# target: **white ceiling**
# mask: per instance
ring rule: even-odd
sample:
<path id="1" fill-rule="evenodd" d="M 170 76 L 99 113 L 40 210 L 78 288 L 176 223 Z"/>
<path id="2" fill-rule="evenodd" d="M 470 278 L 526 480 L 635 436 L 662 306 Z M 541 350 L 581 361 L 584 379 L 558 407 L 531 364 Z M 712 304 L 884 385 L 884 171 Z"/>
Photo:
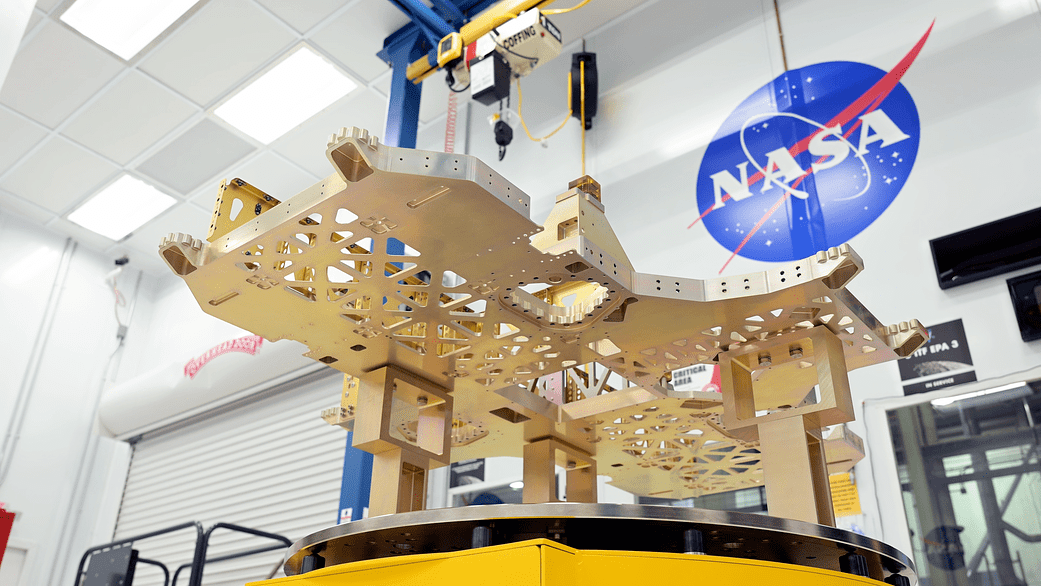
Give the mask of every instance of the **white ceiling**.
<path id="1" fill-rule="evenodd" d="M 193 231 L 200 237 L 208 224 L 212 202 L 221 179 L 241 177 L 283 200 L 333 171 L 323 155 L 327 137 L 342 126 L 361 126 L 381 136 L 384 127 L 391 71 L 376 55 L 386 37 L 409 21 L 389 0 L 204 0 L 128 63 L 113 55 L 58 20 L 72 0 L 39 0 L 0 96 L 0 207 L 72 237 L 92 249 L 116 256 L 129 253 L 136 267 L 147 270 L 163 270 L 155 251 L 160 238 L 171 232 Z M 361 87 L 267 146 L 263 145 L 212 115 L 213 108 L 302 43 L 306 43 L 358 81 Z M 117 243 L 85 230 L 63 219 L 75 207 L 125 173 L 143 180 L 178 199 L 177 205 Z M 553 18 L 564 32 L 566 44 L 637 6 L 646 0 L 595 0 L 586 9 Z M 421 136 L 441 136 L 448 96 L 441 75 L 425 85 L 420 115 Z"/>

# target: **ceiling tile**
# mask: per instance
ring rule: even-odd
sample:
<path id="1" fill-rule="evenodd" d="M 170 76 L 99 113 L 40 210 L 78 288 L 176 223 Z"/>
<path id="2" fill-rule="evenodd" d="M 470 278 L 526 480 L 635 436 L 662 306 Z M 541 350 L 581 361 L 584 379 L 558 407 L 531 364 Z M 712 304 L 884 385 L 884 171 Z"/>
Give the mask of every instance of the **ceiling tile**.
<path id="1" fill-rule="evenodd" d="M 284 0 L 256 0 L 298 31 L 304 33 L 345 4 L 350 0 L 309 0 L 305 2 L 288 2 Z"/>
<path id="2" fill-rule="evenodd" d="M 158 257 L 158 247 L 161 239 L 173 232 L 189 233 L 198 238 L 205 238 L 212 215 L 188 203 L 179 203 L 154 219 L 135 230 L 132 234 L 123 241 L 124 245 L 144 256 L 151 256 Z"/>
<path id="3" fill-rule="evenodd" d="M 0 174 L 9 169 L 12 164 L 45 137 L 47 132 L 35 124 L 26 120 L 22 117 L 0 108 L 0 134 L 3 138 L 0 142 Z"/>
<path id="4" fill-rule="evenodd" d="M 0 212 L 13 213 L 43 224 L 55 217 L 53 213 L 21 198 L 4 192 L 0 192 Z"/>
<path id="5" fill-rule="evenodd" d="M 265 11 L 247 0 L 212 0 L 141 62 L 140 68 L 202 105 L 206 106 L 287 47 L 297 38 Z"/>
<path id="6" fill-rule="evenodd" d="M 0 95 L 0 102 L 50 127 L 55 127 L 114 77 L 124 67 L 119 61 L 80 35 L 50 20 L 17 54 Z"/>
<path id="7" fill-rule="evenodd" d="M 0 183 L 0 187 L 10 192 L 57 214 L 61 214 L 85 196 L 95 191 L 97 187 L 116 172 L 118 168 L 101 158 L 61 137 L 53 137 L 27 159 L 14 168 Z"/>
<path id="8" fill-rule="evenodd" d="M 158 84 L 138 72 L 133 72 L 105 91 L 100 97 L 74 118 L 64 130 L 63 134 L 96 151 L 124 165 L 190 117 L 197 109 Z"/>
<path id="9" fill-rule="evenodd" d="M 34 10 L 31 15 L 28 23 L 26 28 L 26 32 L 30 31 L 43 19 L 43 15 L 38 11 Z"/>
<path id="10" fill-rule="evenodd" d="M 63 1 L 61 0 L 39 0 L 36 4 L 37 7 L 48 13 L 51 11 Z"/>
<path id="11" fill-rule="evenodd" d="M 329 136 L 343 127 L 355 126 L 366 129 L 382 138 L 386 113 L 386 100 L 369 90 L 361 89 L 342 99 L 273 143 L 273 148 L 318 177 L 325 177 L 335 171 L 325 156 L 325 150 Z"/>
<path id="12" fill-rule="evenodd" d="M 204 211 L 211 212 L 215 203 L 219 190 L 219 183 L 217 184 L 205 184 L 193 194 L 190 197 L 189 203 Z M 226 179 L 230 179 L 236 177 L 240 176 L 233 173 L 229 173 Z"/>
<path id="13" fill-rule="evenodd" d="M 326 23 L 321 29 L 311 36 L 311 41 L 328 52 L 344 66 L 367 81 L 371 81 L 387 69 L 388 65 L 375 55 L 382 48 L 384 39 L 396 30 L 410 22 L 408 18 L 390 2 L 383 0 L 360 0 L 337 18 Z"/>
<path id="14" fill-rule="evenodd" d="M 264 152 L 246 162 L 234 165 L 227 173 L 227 179 L 240 178 L 281 201 L 285 200 L 309 187 L 318 181 L 319 177 L 301 169 L 281 156 L 271 152 Z M 217 194 L 216 185 L 212 189 L 205 187 L 191 200 L 203 209 L 211 209 Z"/>
<path id="15" fill-rule="evenodd" d="M 138 171 L 158 181 L 183 194 L 188 194 L 235 162 L 242 158 L 254 150 L 253 146 L 206 117 L 183 134 L 161 149 L 150 158 L 137 167 Z"/>

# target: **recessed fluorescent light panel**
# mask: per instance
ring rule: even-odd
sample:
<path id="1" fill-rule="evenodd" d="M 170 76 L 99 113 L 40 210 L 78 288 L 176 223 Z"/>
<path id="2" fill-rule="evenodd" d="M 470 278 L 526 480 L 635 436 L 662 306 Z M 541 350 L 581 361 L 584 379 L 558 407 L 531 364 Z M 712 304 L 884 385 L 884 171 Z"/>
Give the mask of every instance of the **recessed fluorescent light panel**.
<path id="1" fill-rule="evenodd" d="M 264 144 L 268 144 L 357 88 L 357 84 L 309 48 L 303 46 L 232 97 L 214 111 L 215 115 Z"/>
<path id="2" fill-rule="evenodd" d="M 92 40 L 125 60 L 131 59 L 199 1 L 194 0 L 78 0 L 61 15 L 61 20 Z"/>
<path id="3" fill-rule="evenodd" d="M 68 215 L 68 220 L 96 233 L 116 241 L 120 240 L 176 203 L 176 200 L 142 181 L 128 175 L 125 175 L 92 197 L 78 208 Z"/>

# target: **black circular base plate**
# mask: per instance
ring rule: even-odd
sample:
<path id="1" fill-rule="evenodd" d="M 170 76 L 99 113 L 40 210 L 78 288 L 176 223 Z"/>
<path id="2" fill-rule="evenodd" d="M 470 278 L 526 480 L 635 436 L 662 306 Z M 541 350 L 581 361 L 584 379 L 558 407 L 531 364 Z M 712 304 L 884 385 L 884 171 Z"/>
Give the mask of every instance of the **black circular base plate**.
<path id="1" fill-rule="evenodd" d="M 474 547 L 474 528 L 483 527 L 490 529 L 490 543 L 483 529 L 480 542 L 497 545 L 544 537 L 576 549 L 685 553 L 685 532 L 692 529 L 702 532 L 705 554 L 785 563 L 839 571 L 844 568 L 843 557 L 853 553 L 865 557 L 869 576 L 879 581 L 898 573 L 916 582 L 914 565 L 906 555 L 883 543 L 842 529 L 760 515 L 662 506 L 565 503 L 475 506 L 389 515 L 333 526 L 298 541 L 288 552 L 285 567 L 286 575 L 298 575 L 304 556 L 319 555 L 327 566 L 394 556 L 460 551 Z"/>

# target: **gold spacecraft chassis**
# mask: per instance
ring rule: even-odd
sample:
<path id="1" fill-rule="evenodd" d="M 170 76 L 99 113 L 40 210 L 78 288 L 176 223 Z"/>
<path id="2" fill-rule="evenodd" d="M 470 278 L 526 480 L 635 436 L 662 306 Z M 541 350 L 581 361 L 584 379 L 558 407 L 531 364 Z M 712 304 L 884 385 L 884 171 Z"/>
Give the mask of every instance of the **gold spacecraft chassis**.
<path id="1" fill-rule="evenodd" d="M 846 371 L 909 355 L 927 339 L 916 320 L 885 327 L 844 287 L 863 267 L 861 259 L 846 245 L 758 273 L 701 280 L 635 272 L 607 221 L 596 182 L 583 177 L 561 196 L 543 227 L 529 220 L 529 196 L 473 156 L 387 147 L 361 129 L 345 129 L 331 138 L 326 154 L 338 172 L 283 202 L 238 179 L 221 186 L 208 241 L 173 233 L 159 247 L 163 259 L 186 282 L 205 312 L 273 340 L 294 339 L 309 346 L 307 355 L 346 373 L 343 402 L 325 418 L 354 430 L 354 445 L 375 454 L 372 514 L 423 509 L 425 470 L 464 458 L 525 455 L 525 502 L 555 501 L 554 463 L 568 470 L 567 500 L 596 502 L 596 474 L 611 476 L 613 485 L 637 494 L 676 498 L 757 485 L 765 472 L 771 513 L 812 522 L 833 523 L 820 428 L 854 419 Z M 674 391 L 669 372 L 698 363 L 721 365 L 723 394 Z M 548 375 L 561 372 L 565 378 L 557 389 Z M 543 292 L 525 290 L 540 282 L 551 286 Z M 245 205 L 232 217 L 234 199 Z M 626 380 L 611 384 L 611 372 Z"/>

